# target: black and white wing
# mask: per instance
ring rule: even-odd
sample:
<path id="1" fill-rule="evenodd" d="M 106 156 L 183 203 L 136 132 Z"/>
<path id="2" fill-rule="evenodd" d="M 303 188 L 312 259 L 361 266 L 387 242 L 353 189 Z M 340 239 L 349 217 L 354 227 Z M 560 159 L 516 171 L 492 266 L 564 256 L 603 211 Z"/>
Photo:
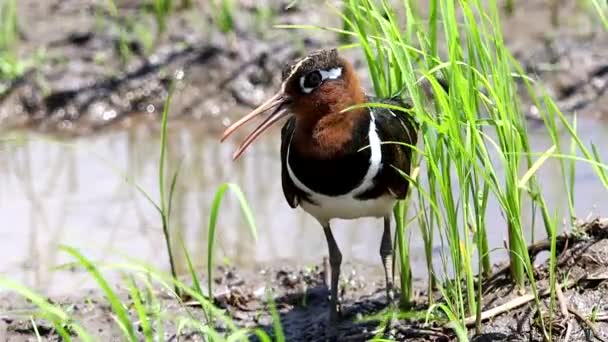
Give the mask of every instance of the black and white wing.
<path id="1" fill-rule="evenodd" d="M 295 185 L 289 175 L 287 167 L 287 154 L 295 128 L 295 116 L 291 116 L 286 122 L 281 131 L 281 169 L 282 187 L 285 198 L 291 208 L 295 208 L 299 205 L 300 199 L 304 198 L 308 195 L 297 188 Z"/>
<path id="2" fill-rule="evenodd" d="M 399 199 L 404 199 L 408 193 L 409 182 L 402 174 L 410 174 L 412 152 L 417 142 L 417 132 L 418 126 L 411 114 L 404 111 L 400 111 L 396 109 L 373 107 L 372 109 L 376 124 L 376 128 L 381 142 L 382 160 L 382 167 L 376 179 L 376 188 L 387 190 Z M 407 109 L 412 108 L 410 105 L 397 98 L 379 100 L 370 99 L 370 102 L 379 102 Z"/>

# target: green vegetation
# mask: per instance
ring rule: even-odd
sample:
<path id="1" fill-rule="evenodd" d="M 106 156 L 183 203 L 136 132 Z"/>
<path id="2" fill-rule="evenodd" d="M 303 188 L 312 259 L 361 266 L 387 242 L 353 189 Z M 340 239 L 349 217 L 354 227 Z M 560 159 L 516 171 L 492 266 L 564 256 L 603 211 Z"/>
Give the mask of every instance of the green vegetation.
<path id="1" fill-rule="evenodd" d="M 61 338 L 66 341 L 71 341 L 70 332 L 71 331 L 75 332 L 83 341 L 92 341 L 91 336 L 76 322 L 74 322 L 66 312 L 58 306 L 52 304 L 42 296 L 25 287 L 6 278 L 0 277 L 0 288 L 7 289 L 16 293 L 25 298 L 38 307 L 39 310 L 33 314 L 33 318 L 44 320 L 50 322 Z"/>
<path id="2" fill-rule="evenodd" d="M 159 174 L 160 206 L 153 202 L 152 203 L 157 209 L 161 217 L 163 233 L 171 268 L 171 273 L 174 278 L 177 278 L 177 273 L 174 260 L 169 225 L 171 214 L 171 208 L 173 196 L 179 172 L 179 167 L 174 171 L 169 190 L 168 196 L 166 191 L 165 174 L 166 153 L 167 145 L 167 127 L 169 111 L 173 89 L 173 85 L 171 85 L 167 99 L 164 106 L 161 121 L 160 155 L 159 168 Z M 175 292 L 179 294 L 177 287 Z"/>
<path id="3" fill-rule="evenodd" d="M 158 32 L 157 35 L 160 35 L 166 31 L 167 19 L 170 15 L 173 9 L 173 0 L 152 0 L 150 5 L 151 5 L 153 15 L 154 15 Z"/>
<path id="4" fill-rule="evenodd" d="M 169 325 L 176 327 L 177 333 L 195 332 L 212 341 L 240 341 L 251 335 L 256 335 L 263 341 L 272 341 L 267 333 L 259 329 L 241 329 L 199 291 L 148 265 L 134 262 L 125 264 L 107 265 L 108 269 L 125 273 L 124 287 L 128 290 L 129 297 L 122 298 L 108 283 L 98 265 L 84 256 L 76 249 L 69 247 L 62 247 L 63 251 L 72 256 L 77 262 L 72 266 L 81 267 L 87 270 L 107 299 L 115 318 L 115 322 L 121 333 L 124 341 L 161 341 L 166 339 L 165 332 Z M 33 312 L 33 319 L 49 321 L 64 341 L 70 341 L 76 336 L 83 341 L 95 341 L 91 332 L 87 332 L 82 326 L 81 322 L 77 321 L 57 304 L 52 304 L 46 299 L 23 286 L 1 277 L 0 278 L 0 287 L 16 292 L 36 305 L 39 310 Z M 158 294 L 160 289 L 168 291 L 183 307 L 183 313 L 169 316 L 165 313 Z M 175 289 L 191 298 L 204 313 L 208 313 L 210 318 L 198 318 L 195 311 L 185 304 L 176 293 L 171 291 Z M 274 336 L 281 336 L 281 324 L 276 322 Z M 214 328 L 219 325 L 226 327 L 220 331 Z M 278 316 L 274 310 L 273 318 L 278 321 Z"/>
<path id="5" fill-rule="evenodd" d="M 103 8 L 98 11 L 97 19 L 98 21 L 97 25 L 99 30 L 106 30 L 115 26 L 118 31 L 117 47 L 121 58 L 122 64 L 127 64 L 134 55 L 133 46 L 140 43 L 143 48 L 143 54 L 150 54 L 155 44 L 166 28 L 166 21 L 170 11 L 163 11 L 162 1 L 157 1 L 148 4 L 145 10 L 135 15 L 124 15 L 114 0 L 107 0 Z M 156 24 L 156 35 L 147 19 L 151 12 Z"/>
<path id="6" fill-rule="evenodd" d="M 167 31 L 168 20 L 177 9 L 174 1 L 170 0 L 149 0 L 145 1 L 140 10 L 136 12 L 123 13 L 114 0 L 108 0 L 100 10 L 99 17 L 100 30 L 106 30 L 115 26 L 118 31 L 118 49 L 122 59 L 123 64 L 129 62 L 134 53 L 133 46 L 140 43 L 144 50 L 137 53 L 150 54 L 155 46 Z M 189 10 L 192 6 L 192 2 L 186 0 L 181 2 L 180 9 Z"/>
<path id="7" fill-rule="evenodd" d="M 512 14 L 514 10 L 514 0 L 506 0 L 506 4 L 505 7 L 506 11 L 508 14 Z"/>
<path id="8" fill-rule="evenodd" d="M 590 0 L 600 19 L 607 32 L 608 30 L 608 3 L 604 1 L 596 0 Z"/>
<path id="9" fill-rule="evenodd" d="M 415 185 L 417 197 L 412 209 L 424 236 L 427 255 L 429 291 L 435 284 L 442 295 L 433 309 L 441 311 L 457 332 L 465 328 L 464 319 L 472 315 L 476 316 L 479 329 L 482 299 L 481 284 L 474 269 L 478 269 L 483 278 L 491 273 L 485 217 L 488 213 L 488 202 L 492 199 L 498 201 L 508 235 L 508 247 L 512 278 L 521 291 L 532 291 L 541 310 L 538 290 L 533 274 L 533 266 L 527 251 L 525 231 L 530 228 L 534 231 L 534 215 L 540 213 L 545 232 L 554 242 L 557 232 L 557 220 L 546 203 L 535 174 L 548 158 L 558 158 L 569 200 L 570 216 L 574 218 L 573 177 L 575 164 L 577 148 L 594 167 L 605 186 L 606 170 L 594 146 L 589 150 L 577 135 L 575 121 L 571 123 L 559 110 L 550 97 L 536 94 L 531 85 L 533 81 L 524 75 L 521 68 L 505 47 L 501 31 L 499 11 L 495 0 L 484 6 L 481 1 L 456 2 L 431 0 L 429 18 L 422 18 L 407 1 L 400 9 L 392 8 L 387 1 L 350 0 L 342 19 L 349 24 L 349 31 L 326 28 L 344 34 L 352 34 L 357 40 L 366 58 L 376 94 L 382 97 L 398 94 L 411 103 L 413 108 L 405 108 L 421 125 L 421 144 L 415 169 L 421 173 L 407 177 Z M 543 152 L 531 151 L 524 114 L 517 99 L 516 80 L 525 84 L 542 114 L 547 133 L 553 139 L 553 146 Z M 441 244 L 449 249 L 449 255 L 442 255 L 442 270 L 434 269 L 432 261 L 433 236 L 439 236 Z M 402 265 L 402 287 L 409 290 L 408 250 L 399 243 L 399 259 Z M 571 150 L 564 151 L 560 140 L 558 123 L 567 129 L 571 138 Z M 425 83 L 430 84 L 433 96 L 434 111 L 421 87 Z M 530 221 L 524 221 L 525 202 L 530 204 L 533 214 Z M 396 210 L 397 222 L 406 222 L 405 210 Z M 554 268 L 551 279 L 551 294 L 555 294 L 556 281 Z M 398 241 L 407 233 L 400 223 L 397 230 Z M 406 26 L 402 26 L 396 11 L 404 13 Z M 403 303 L 408 302 L 409 291 L 403 290 L 401 294 Z M 551 250 L 551 265 L 555 266 L 555 245 Z M 444 80 L 449 91 L 441 85 L 440 80 Z M 544 331 L 546 338 L 550 340 L 550 331 Z M 443 43 L 448 51 L 439 52 Z"/>
<path id="10" fill-rule="evenodd" d="M 235 29 L 235 23 L 234 14 L 236 9 L 235 0 L 211 0 L 209 4 L 212 17 L 214 23 L 220 32 L 227 33 L 233 32 Z"/>
<path id="11" fill-rule="evenodd" d="M 549 314 L 539 316 L 545 339 L 552 340 L 552 327 L 543 320 L 551 321 L 561 280 L 557 273 L 556 243 L 560 213 L 548 206 L 536 174 L 550 158 L 559 164 L 568 203 L 568 216 L 571 227 L 575 216 L 574 178 L 576 162 L 588 162 L 608 190 L 608 168 L 600 158 L 596 146 L 587 144 L 577 134 L 576 117 L 566 117 L 547 94 L 540 92 L 506 48 L 500 28 L 499 4 L 494 0 L 449 1 L 430 0 L 428 17 L 424 17 L 407 1 L 397 8 L 391 6 L 388 0 L 346 0 L 342 9 L 334 8 L 341 17 L 342 28 L 322 28 L 339 34 L 344 43 L 353 42 L 365 56 L 376 95 L 383 97 L 399 95 L 412 104 L 411 108 L 402 108 L 420 123 L 420 144 L 415 149 L 414 166 L 410 175 L 403 175 L 412 185 L 408 199 L 399 203 L 395 209 L 397 254 L 402 314 L 421 320 L 432 320 L 450 327 L 461 341 L 467 339 L 467 321 L 473 316 L 478 332 L 481 327 L 482 281 L 490 275 L 492 262 L 488 241 L 488 230 L 504 229 L 508 238 L 508 252 L 512 279 L 520 290 L 533 292 L 538 310 Z M 210 340 L 242 340 L 254 333 L 264 342 L 271 338 L 261 330 L 241 329 L 212 303 L 213 254 L 222 199 L 230 191 L 236 196 L 254 240 L 257 232 L 251 211 L 241 190 L 234 184 L 220 184 L 213 200 L 208 221 L 206 276 L 198 275 L 182 237 L 170 235 L 172 201 L 178 180 L 179 164 L 169 178 L 166 158 L 168 121 L 171 98 L 170 94 L 163 109 L 158 177 L 160 204 L 135 184 L 159 213 L 171 267 L 171 276 L 138 262 L 101 267 L 72 247 L 62 247 L 96 282 L 109 303 L 124 340 L 163 340 L 167 324 L 176 324 L 178 332 L 196 331 Z M 0 286 L 18 293 L 39 307 L 33 318 L 47 320 L 65 341 L 75 336 L 84 341 L 92 340 L 90 333 L 61 308 L 29 290 L 1 277 Z M 428 313 L 406 312 L 412 299 L 412 275 L 407 237 L 411 222 L 417 223 L 424 241 L 428 278 Z M 540 288 L 535 279 L 533 265 L 527 251 L 528 231 L 535 236 L 537 213 L 542 219 L 540 228 L 550 239 L 549 310 L 540 303 Z M 525 116 L 517 95 L 518 84 L 524 85 L 539 112 L 552 145 L 546 151 L 533 151 L 529 141 Z M 5 61 L 5 53 L 17 39 L 15 1 L 2 1 L 1 18 L 0 62 Z M 214 22 L 223 33 L 233 32 L 235 4 L 232 0 L 211 1 Z M 150 2 L 159 35 L 166 30 L 166 19 L 172 11 L 172 0 Z M 171 317 L 164 312 L 156 291 L 159 287 L 170 292 L 184 312 Z M 128 299 L 123 298 L 106 280 L 101 270 L 105 268 L 123 273 Z M 175 242 L 179 242 L 188 266 L 189 286 L 179 280 L 174 262 Z M 486 224 L 489 208 L 490 201 L 496 201 L 504 220 L 502 227 L 490 227 Z M 128 59 L 130 35 L 140 27 L 127 24 L 121 30 L 121 50 Z M 284 337 L 276 308 L 270 299 L 275 339 L 281 341 Z M 432 260 L 437 242 L 448 252 L 441 254 L 441 265 L 438 270 Z M 605 4 L 592 0 L 604 25 L 608 28 Z M 118 17 L 118 8 L 108 0 L 110 15 Z M 183 304 L 186 299 L 195 301 L 201 312 Z M 260 13 L 260 22 L 273 13 Z M 183 6 L 192 7 L 191 1 L 182 1 Z M 219 323 L 226 328 L 221 331 L 215 330 Z M 201 279 L 207 279 L 206 290 L 201 284 Z M 532 213 L 527 220 L 524 214 L 529 209 Z M 0 63 L 0 77 L 6 74 Z M 431 99 L 424 90 L 426 86 L 432 94 Z M 379 318 L 388 322 L 388 314 Z"/>
<path id="12" fill-rule="evenodd" d="M 0 49 L 4 50 L 9 48 L 17 42 L 18 38 L 17 6 L 16 0 L 2 0 L 0 3 L 0 17 L 1 21 L 0 28 Z"/>
<path id="13" fill-rule="evenodd" d="M 29 58 L 22 58 L 18 53 L 19 30 L 18 25 L 17 0 L 0 0 L 0 95 L 7 89 L 3 89 L 2 81 L 12 81 L 24 75 L 30 68 L 34 66 L 37 61 L 43 57 L 41 51 L 34 56 Z"/>
<path id="14" fill-rule="evenodd" d="M 259 337 L 261 341 L 271 341 L 266 332 L 258 329 L 240 329 L 221 310 L 214 306 L 213 300 L 209 298 L 212 293 L 213 252 L 217 220 L 220 212 L 220 205 L 228 190 L 235 194 L 240 204 L 254 241 L 257 237 L 257 231 L 251 210 L 240 188 L 233 184 L 222 184 L 217 190 L 209 216 L 208 236 L 203 238 L 208 241 L 208 293 L 204 293 L 199 281 L 203 276 L 197 273 L 192 263 L 190 255 L 181 237 L 170 236 L 171 208 L 175 188 L 178 178 L 179 164 L 174 172 L 168 185 L 165 177 L 167 170 L 166 160 L 168 119 L 173 89 L 172 84 L 163 111 L 161 121 L 159 176 L 160 203 L 156 202 L 146 191 L 118 170 L 114 170 L 138 190 L 159 213 L 166 243 L 171 270 L 170 276 L 148 265 L 138 262 L 115 265 L 102 265 L 107 269 L 124 273 L 124 286 L 128 291 L 128 300 L 122 299 L 120 295 L 103 275 L 102 266 L 84 256 L 81 252 L 72 247 L 64 246 L 60 248 L 77 261 L 69 266 L 84 268 L 98 286 L 108 302 L 118 327 L 125 341 L 156 341 L 165 339 L 164 331 L 169 324 L 177 326 L 178 333 L 189 331 L 197 332 L 213 341 L 232 341 L 243 340 L 253 334 Z M 84 341 L 94 341 L 90 333 L 58 304 L 52 304 L 46 299 L 25 287 L 0 276 L 0 288 L 11 290 L 35 304 L 39 310 L 34 313 L 34 318 L 50 322 L 64 341 L 71 341 L 74 334 Z M 179 241 L 187 263 L 192 285 L 187 285 L 180 281 L 175 268 L 173 243 L 174 239 Z M 167 290 L 182 306 L 185 312 L 183 315 L 167 316 L 158 296 L 159 288 Z M 274 320 L 275 336 L 280 337 L 282 333 L 278 313 L 271 302 L 271 312 Z M 194 300 L 203 313 L 203 319 L 197 318 L 192 310 L 184 304 L 184 299 Z M 228 328 L 220 332 L 215 329 L 218 324 Z M 138 332 L 136 321 L 142 331 Z"/>

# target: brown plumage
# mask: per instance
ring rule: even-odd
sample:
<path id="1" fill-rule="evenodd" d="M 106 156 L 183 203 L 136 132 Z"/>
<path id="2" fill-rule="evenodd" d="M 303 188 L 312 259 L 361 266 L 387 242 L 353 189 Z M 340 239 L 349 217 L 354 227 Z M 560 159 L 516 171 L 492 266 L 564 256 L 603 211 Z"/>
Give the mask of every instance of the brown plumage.
<path id="1" fill-rule="evenodd" d="M 223 139 L 250 119 L 272 109 L 271 114 L 244 140 L 235 153 L 235 159 L 267 128 L 284 116 L 290 116 L 283 127 L 281 137 L 282 183 L 284 195 L 290 206 L 294 208 L 300 206 L 322 224 L 328 244 L 331 268 L 331 294 L 330 317 L 334 321 L 338 316 L 338 283 L 341 260 L 341 254 L 331 232 L 330 220 L 337 218 L 350 219 L 369 216 L 384 218 L 384 230 L 380 251 L 387 282 L 387 298 L 392 302 L 392 277 L 390 277 L 392 246 L 390 228 L 390 218 L 395 201 L 406 197 L 409 183 L 400 173 L 409 174 L 412 150 L 409 146 L 392 142 L 415 145 L 417 138 L 415 121 L 404 111 L 393 111 L 383 108 L 372 108 L 362 107 L 345 111 L 349 107 L 370 102 L 383 102 L 395 106 L 410 107 L 398 99 L 374 99 L 365 95 L 352 65 L 333 49 L 315 52 L 286 66 L 282 71 L 283 81 L 280 91 L 268 101 L 227 129 Z"/>
<path id="2" fill-rule="evenodd" d="M 293 144 L 298 151 L 306 155 L 329 159 L 333 157 L 347 144 L 351 141 L 352 137 L 350 133 L 358 120 L 362 120 L 367 114 L 367 108 L 356 108 L 347 111 L 343 111 L 352 106 L 364 104 L 366 100 L 363 90 L 351 64 L 343 58 L 339 58 L 339 64 L 342 68 L 342 78 L 333 82 L 322 83 L 314 95 L 294 97 L 291 107 L 292 112 L 296 118 L 298 129 L 295 133 Z M 293 86 L 288 89 L 294 91 Z"/>

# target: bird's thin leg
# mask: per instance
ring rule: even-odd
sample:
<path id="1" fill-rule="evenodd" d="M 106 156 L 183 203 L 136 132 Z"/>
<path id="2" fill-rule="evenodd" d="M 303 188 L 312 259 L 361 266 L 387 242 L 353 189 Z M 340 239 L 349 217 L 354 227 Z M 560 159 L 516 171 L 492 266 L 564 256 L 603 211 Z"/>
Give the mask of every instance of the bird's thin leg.
<path id="1" fill-rule="evenodd" d="M 384 231 L 382 237 L 380 249 L 380 254 L 385 274 L 386 283 L 387 301 L 392 305 L 394 296 L 393 291 L 393 277 L 388 275 L 390 270 L 391 272 L 393 268 L 392 266 L 393 260 L 392 256 L 393 252 L 391 235 L 390 222 L 390 216 L 386 216 L 384 219 Z"/>
<path id="2" fill-rule="evenodd" d="M 331 270 L 330 305 L 330 322 L 335 322 L 339 319 L 338 304 L 338 285 L 340 273 L 340 268 L 342 259 L 342 255 L 333 236 L 329 223 L 323 225 L 323 227 L 329 250 L 329 258 Z"/>

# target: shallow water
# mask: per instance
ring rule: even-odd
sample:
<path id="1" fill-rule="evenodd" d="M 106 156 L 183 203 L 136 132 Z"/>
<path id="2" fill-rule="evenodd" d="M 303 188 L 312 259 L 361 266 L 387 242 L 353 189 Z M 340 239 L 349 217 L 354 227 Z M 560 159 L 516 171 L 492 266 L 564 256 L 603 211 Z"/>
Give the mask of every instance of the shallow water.
<path id="1" fill-rule="evenodd" d="M 158 131 L 147 125 L 138 125 L 130 129 L 64 142 L 53 141 L 31 134 L 20 133 L 13 139 L 0 143 L 0 213 L 3 223 L 0 227 L 0 276 L 6 276 L 49 293 L 63 293 L 93 285 L 82 272 L 55 268 L 72 260 L 57 249 L 62 244 L 79 248 L 87 256 L 103 264 L 135 258 L 167 270 L 168 265 L 159 216 L 155 209 L 122 175 L 127 175 L 148 192 L 154 199 L 158 198 Z M 285 202 L 281 191 L 278 129 L 264 137 L 237 162 L 230 160 L 237 138 L 222 144 L 218 143 L 219 128 L 212 133 L 199 122 L 171 127 L 169 142 L 169 167 L 174 169 L 180 160 L 182 165 L 175 198 L 172 225 L 174 235 L 183 237 L 196 264 L 201 267 L 206 263 L 208 212 L 217 187 L 224 182 L 232 182 L 241 186 L 254 212 L 259 234 L 257 242 L 253 241 L 234 196 L 228 196 L 222 204 L 217 233 L 217 262 L 251 270 L 269 265 L 296 264 L 302 266 L 318 264 L 327 253 L 324 236 L 315 220 L 300 210 L 292 210 Z M 356 221 L 341 221 L 334 225 L 335 234 L 346 261 L 372 266 L 380 273 L 379 244 L 382 224 L 379 220 L 364 219 Z M 579 217 L 608 213 L 607 193 L 589 166 L 579 162 L 576 177 L 576 210 Z M 548 202 L 563 216 L 568 214 L 557 162 L 549 162 L 539 171 Z M 592 140 L 600 149 L 608 144 L 607 123 L 580 118 L 578 122 L 580 136 L 586 141 Z M 506 237 L 504 221 L 495 203 L 491 203 L 487 217 L 491 248 L 501 248 Z M 410 240 L 415 276 L 422 276 L 424 267 L 423 243 L 413 225 L 410 230 Z M 531 137 L 535 151 L 544 151 L 550 144 L 549 138 L 542 133 L 542 127 L 530 127 Z M 185 263 L 182 254 L 178 253 L 178 267 L 184 273 Z M 505 257 L 503 252 L 497 252 L 494 263 Z M 604 160 L 608 160 L 608 151 L 602 150 Z M 173 246 L 180 246 L 176 238 Z"/>

